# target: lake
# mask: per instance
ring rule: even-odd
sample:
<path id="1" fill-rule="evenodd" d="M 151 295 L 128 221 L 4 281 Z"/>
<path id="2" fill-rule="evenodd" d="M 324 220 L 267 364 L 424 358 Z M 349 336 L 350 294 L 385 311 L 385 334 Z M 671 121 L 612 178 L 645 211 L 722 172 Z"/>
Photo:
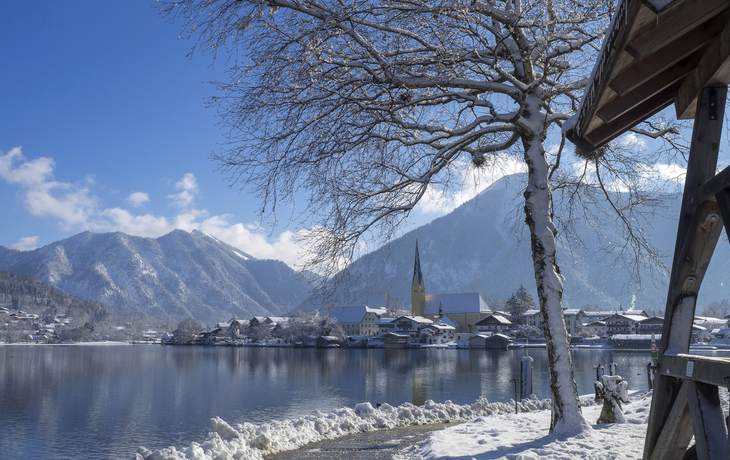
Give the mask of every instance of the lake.
<path id="1" fill-rule="evenodd" d="M 352 407 L 361 402 L 422 405 L 426 400 L 471 404 L 481 395 L 491 401 L 508 401 L 514 397 L 512 378 L 518 376 L 522 350 L 415 349 L 410 350 L 189 347 L 142 345 L 0 346 L 0 458 L 47 459 L 72 459 L 132 458 L 139 445 L 154 450 L 170 446 L 183 447 L 206 440 L 210 419 L 217 415 L 229 423 L 259 423 L 301 417 L 315 410 L 326 412 L 342 407 Z M 650 353 L 606 350 L 577 350 L 573 352 L 576 380 L 580 394 L 592 394 L 596 364 L 618 363 L 619 374 L 629 382 L 629 390 L 647 390 L 646 368 Z M 534 393 L 541 399 L 549 397 L 546 351 L 532 348 Z"/>

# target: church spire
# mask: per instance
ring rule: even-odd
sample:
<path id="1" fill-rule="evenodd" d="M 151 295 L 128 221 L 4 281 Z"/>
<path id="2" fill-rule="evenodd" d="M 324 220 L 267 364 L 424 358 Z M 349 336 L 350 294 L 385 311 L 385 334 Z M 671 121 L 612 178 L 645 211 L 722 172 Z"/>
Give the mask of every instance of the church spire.
<path id="1" fill-rule="evenodd" d="M 425 285 L 421 268 L 418 246 L 418 241 L 416 238 L 416 246 L 414 268 L 411 295 L 411 311 L 414 316 L 423 316 L 424 314 L 426 301 L 425 298 Z"/>
<path id="2" fill-rule="evenodd" d="M 416 238 L 416 246 L 415 255 L 414 270 L 412 287 L 415 289 L 420 288 L 425 289 L 420 263 L 420 259 L 418 245 L 418 241 Z"/>

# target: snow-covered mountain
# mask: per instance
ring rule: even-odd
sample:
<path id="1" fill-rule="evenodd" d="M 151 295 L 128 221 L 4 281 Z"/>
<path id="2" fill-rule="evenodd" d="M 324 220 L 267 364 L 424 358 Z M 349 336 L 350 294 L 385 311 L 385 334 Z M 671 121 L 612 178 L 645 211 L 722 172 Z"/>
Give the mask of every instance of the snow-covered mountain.
<path id="1" fill-rule="evenodd" d="M 306 299 L 308 289 L 305 282 L 299 280 L 297 273 L 281 261 L 257 259 L 202 232 L 176 230 L 156 239 L 132 236 L 120 232 L 101 234 L 85 232 L 31 251 L 19 251 L 0 246 L 0 269 L 19 275 L 28 274 L 72 295 L 105 303 L 121 313 L 137 312 L 153 317 L 195 318 L 208 323 L 228 320 L 233 314 L 242 319 L 248 319 L 255 315 L 284 315 Z"/>
<path id="2" fill-rule="evenodd" d="M 398 299 L 406 308 L 411 304 L 410 290 L 413 274 L 415 246 L 418 238 L 420 258 L 427 294 L 470 292 L 479 292 L 485 297 L 507 298 L 523 284 L 536 295 L 529 236 L 522 211 L 522 178 L 516 176 L 498 181 L 479 195 L 450 213 L 404 235 L 390 244 L 359 259 L 348 270 L 355 275 L 336 292 L 333 303 L 365 303 L 373 307 L 383 307 L 386 300 L 384 292 L 389 290 L 391 300 Z M 664 311 L 668 287 L 668 275 L 653 279 L 646 271 L 642 271 L 642 290 L 627 293 L 628 273 L 619 266 L 610 268 L 611 256 L 596 250 L 599 238 L 617 242 L 620 229 L 617 223 L 600 223 L 600 235 L 588 227 L 597 222 L 578 222 L 576 226 L 584 240 L 585 248 L 566 246 L 566 238 L 560 239 L 559 264 L 565 279 L 564 306 L 578 309 L 587 304 L 600 306 L 604 309 L 626 309 L 633 304 L 637 308 Z M 718 243 L 708 274 L 704 280 L 698 301 L 698 307 L 730 297 L 730 247 L 724 237 Z M 664 217 L 656 216 L 647 230 L 653 243 L 666 254 L 665 263 L 669 268 L 675 243 L 679 202 L 678 197 Z M 299 307 L 308 309 L 319 308 L 311 299 Z"/>

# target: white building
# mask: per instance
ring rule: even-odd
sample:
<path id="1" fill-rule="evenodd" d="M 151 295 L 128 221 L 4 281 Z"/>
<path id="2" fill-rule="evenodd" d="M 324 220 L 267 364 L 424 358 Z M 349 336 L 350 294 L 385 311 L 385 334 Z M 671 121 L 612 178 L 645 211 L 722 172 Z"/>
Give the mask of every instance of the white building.
<path id="1" fill-rule="evenodd" d="M 373 336 L 378 335 L 379 327 L 376 323 L 386 312 L 385 308 L 378 309 L 370 308 L 365 305 L 355 305 L 353 306 L 339 306 L 332 311 L 329 317 L 335 319 L 343 328 L 345 333 L 350 336 Z"/>
<path id="2" fill-rule="evenodd" d="M 567 331 L 570 336 L 574 336 L 579 335 L 583 327 L 584 323 L 585 313 L 580 309 L 565 309 L 563 313 Z"/>

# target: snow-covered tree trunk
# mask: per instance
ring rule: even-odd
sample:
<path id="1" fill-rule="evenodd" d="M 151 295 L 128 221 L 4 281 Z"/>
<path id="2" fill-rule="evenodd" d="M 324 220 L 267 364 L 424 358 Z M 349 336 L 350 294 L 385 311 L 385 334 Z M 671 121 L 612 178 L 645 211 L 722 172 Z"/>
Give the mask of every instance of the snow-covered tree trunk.
<path id="1" fill-rule="evenodd" d="M 533 132 L 523 134 L 522 139 L 525 152 L 525 160 L 528 167 L 528 184 L 524 193 L 525 201 L 525 221 L 530 231 L 532 254 L 540 309 L 543 317 L 543 331 L 545 336 L 549 366 L 551 396 L 553 402 L 550 432 L 573 433 L 582 430 L 586 423 L 581 414 L 579 400 L 573 370 L 572 362 L 562 308 L 563 281 L 556 258 L 556 245 L 557 229 L 552 220 L 551 205 L 552 194 L 549 186 L 548 169 L 544 146 L 544 138 L 541 134 L 540 121 L 545 116 L 535 109 L 535 113 L 528 115 L 528 120 L 533 121 Z"/>

